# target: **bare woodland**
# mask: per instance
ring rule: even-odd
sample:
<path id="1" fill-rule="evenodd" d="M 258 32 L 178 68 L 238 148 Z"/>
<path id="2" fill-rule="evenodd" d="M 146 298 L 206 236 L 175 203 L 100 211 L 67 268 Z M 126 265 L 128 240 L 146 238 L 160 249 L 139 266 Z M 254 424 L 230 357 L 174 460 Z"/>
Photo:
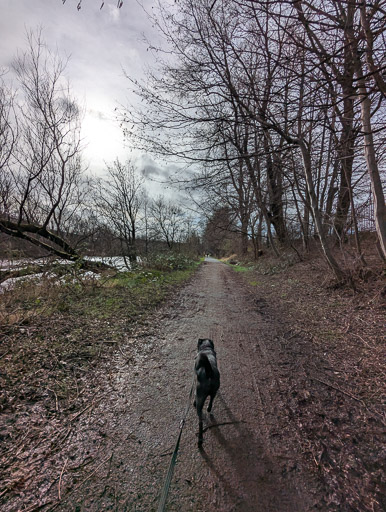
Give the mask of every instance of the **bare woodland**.
<path id="1" fill-rule="evenodd" d="M 191 222 L 187 213 L 161 196 L 153 200 L 148 197 L 140 172 L 131 161 L 121 162 L 117 159 L 106 166 L 105 177 L 96 177 L 86 168 L 82 159 L 83 144 L 81 134 L 82 110 L 72 95 L 70 86 L 65 78 L 66 62 L 46 46 L 41 31 L 27 33 L 28 49 L 16 57 L 12 66 L 16 84 L 10 85 L 5 72 L 2 78 L 0 92 L 0 167 L 0 231 L 6 236 L 3 240 L 3 250 L 7 240 L 23 240 L 23 249 L 31 245 L 38 248 L 32 255 L 50 254 L 63 259 L 77 261 L 87 254 L 103 255 L 113 242 L 113 251 L 127 259 L 128 267 L 137 259 L 136 241 L 139 234 L 142 239 L 141 250 L 147 254 L 149 243 L 154 241 L 163 243 L 170 249 L 186 241 L 191 234 Z M 20 247 L 12 243 L 11 251 Z"/>
<path id="2" fill-rule="evenodd" d="M 259 257 L 264 240 L 278 257 L 290 246 L 300 259 L 312 240 L 317 238 L 324 258 L 338 282 L 346 282 L 349 275 L 366 265 L 359 232 L 375 227 L 379 257 L 386 258 L 386 217 L 383 185 L 385 104 L 384 2 L 380 1 L 368 5 L 357 2 L 277 2 L 202 0 L 168 5 L 160 1 L 153 20 L 165 38 L 165 48 L 149 48 L 157 54 L 158 63 L 142 83 L 127 75 L 140 101 L 121 112 L 121 123 L 130 145 L 139 150 L 177 163 L 180 170 L 173 179 L 190 191 L 198 215 L 203 215 L 206 236 L 217 223 L 218 230 L 238 237 L 236 252 Z M 0 230 L 6 235 L 23 240 L 64 259 L 75 260 L 94 249 L 92 243 L 106 237 L 116 240 L 116 248 L 132 263 L 140 252 L 148 251 L 149 240 L 162 241 L 170 251 L 196 237 L 191 213 L 162 197 L 149 199 L 140 171 L 131 161 L 108 163 L 105 178 L 96 178 L 84 168 L 82 160 L 81 111 L 65 78 L 66 62 L 46 47 L 40 32 L 28 34 L 28 50 L 17 55 L 12 67 L 18 86 L 11 86 L 3 75 L 0 95 L 1 179 Z M 346 240 L 354 240 L 355 254 L 345 258 Z"/>
<path id="3" fill-rule="evenodd" d="M 169 47 L 160 58 L 160 69 L 149 74 L 147 83 L 133 82 L 133 87 L 143 102 L 140 109 L 127 111 L 123 119 L 127 135 L 142 149 L 190 163 L 195 175 L 188 185 L 205 191 L 207 204 L 226 206 L 234 217 L 241 236 L 241 250 L 246 254 L 248 237 L 253 239 L 259 224 L 276 254 L 280 255 L 281 247 L 302 239 L 304 249 L 312 237 L 317 236 L 327 263 L 339 281 L 345 281 L 347 268 L 331 251 L 332 244 L 343 245 L 349 235 L 354 237 L 356 246 L 355 265 L 365 265 L 359 235 L 361 214 L 373 206 L 380 256 L 385 259 L 386 222 L 382 175 L 384 158 L 385 90 L 384 78 L 385 19 L 384 2 L 371 3 L 327 1 L 311 2 L 206 1 L 196 2 L 180 1 L 176 7 L 168 9 L 160 2 L 159 11 L 153 21 L 161 28 Z"/>

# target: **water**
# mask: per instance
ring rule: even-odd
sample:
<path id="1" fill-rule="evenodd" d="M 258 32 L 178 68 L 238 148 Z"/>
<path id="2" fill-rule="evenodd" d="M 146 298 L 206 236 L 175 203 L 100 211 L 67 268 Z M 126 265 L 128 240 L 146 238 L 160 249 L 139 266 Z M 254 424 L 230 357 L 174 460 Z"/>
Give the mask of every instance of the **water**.
<path id="1" fill-rule="evenodd" d="M 49 265 L 53 263 L 58 264 L 67 264 L 71 263 L 69 260 L 57 259 L 53 260 L 52 257 L 33 259 L 34 258 L 11 259 L 0 259 L 0 270 L 4 271 L 8 270 L 17 271 L 25 269 L 29 266 L 46 268 L 49 269 Z M 53 278 L 57 277 L 56 274 L 48 272 L 40 272 L 18 277 L 9 278 L 0 283 L 0 293 L 13 289 L 18 283 L 29 281 L 33 281 L 38 282 L 44 276 L 49 278 Z M 124 258 L 120 256 L 110 257 L 96 257 L 85 257 L 86 260 L 96 262 L 101 262 L 114 268 L 119 271 L 127 271 L 130 264 L 128 258 L 126 258 L 127 264 L 126 266 Z M 79 277 L 99 279 L 99 275 L 89 271 L 79 272 Z M 57 278 L 58 284 L 64 281 L 63 277 Z"/>

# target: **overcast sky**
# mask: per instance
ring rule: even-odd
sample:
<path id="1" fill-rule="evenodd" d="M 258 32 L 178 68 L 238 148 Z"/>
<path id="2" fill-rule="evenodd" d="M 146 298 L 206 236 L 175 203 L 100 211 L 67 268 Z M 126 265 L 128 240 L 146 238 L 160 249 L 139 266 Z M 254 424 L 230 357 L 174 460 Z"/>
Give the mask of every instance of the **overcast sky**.
<path id="1" fill-rule="evenodd" d="M 128 80 L 124 77 L 123 68 L 131 77 L 142 78 L 145 65 L 154 65 L 152 54 L 147 51 L 147 45 L 144 41 L 144 35 L 153 42 L 157 42 L 158 36 L 140 5 L 134 0 L 125 0 L 121 9 L 117 9 L 117 0 L 105 0 L 103 9 L 100 9 L 101 0 L 82 0 L 82 9 L 77 11 L 78 0 L 66 0 L 65 4 L 60 0 L 0 0 L 0 69 L 9 67 L 18 49 L 26 48 L 26 30 L 35 29 L 40 26 L 43 28 L 43 38 L 51 49 L 57 48 L 60 54 L 70 57 L 66 72 L 71 84 L 74 95 L 85 108 L 85 116 L 82 126 L 82 131 L 86 146 L 84 153 L 84 159 L 89 165 L 92 172 L 100 174 L 103 170 L 105 161 L 110 162 L 117 157 L 124 159 L 129 155 L 129 149 L 125 148 L 122 133 L 114 117 L 114 109 L 119 104 L 128 104 L 130 97 Z M 140 164 L 151 178 L 164 177 L 166 172 L 151 160 L 151 156 L 143 155 L 140 159 Z M 144 7 L 150 11 L 154 0 L 143 0 Z"/>

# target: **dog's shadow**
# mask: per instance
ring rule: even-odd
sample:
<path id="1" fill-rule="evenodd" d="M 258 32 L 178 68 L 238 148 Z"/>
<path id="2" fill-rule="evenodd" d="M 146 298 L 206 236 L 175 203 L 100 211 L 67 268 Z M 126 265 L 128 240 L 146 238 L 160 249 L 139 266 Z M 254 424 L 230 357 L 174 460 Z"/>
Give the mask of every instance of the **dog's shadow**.
<path id="1" fill-rule="evenodd" d="M 216 404 L 226 413 L 219 420 L 219 415 L 210 414 L 205 430 L 203 445 L 199 447 L 200 453 L 218 486 L 222 488 L 222 493 L 227 495 L 239 511 L 255 511 L 257 502 L 263 504 L 268 499 L 276 501 L 272 494 L 278 498 L 281 494 L 285 500 L 286 490 L 281 487 L 274 474 L 277 469 L 259 437 L 258 433 L 251 430 L 246 422 L 235 417 L 223 396 L 219 392 L 218 399 L 220 403 Z M 262 510 L 268 510 L 263 505 Z"/>

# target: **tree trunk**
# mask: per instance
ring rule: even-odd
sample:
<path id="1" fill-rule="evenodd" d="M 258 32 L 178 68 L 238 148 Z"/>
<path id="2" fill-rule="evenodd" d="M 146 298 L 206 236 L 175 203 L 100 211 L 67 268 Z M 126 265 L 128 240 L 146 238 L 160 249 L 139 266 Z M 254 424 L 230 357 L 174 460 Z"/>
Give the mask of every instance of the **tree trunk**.
<path id="1" fill-rule="evenodd" d="M 63 259 L 74 261 L 81 259 L 79 255 L 65 240 L 46 228 L 33 224 L 16 223 L 8 220 L 0 220 L 0 231 L 12 237 L 22 239 L 51 253 Z M 49 244 L 48 242 L 54 244 L 54 246 Z M 29 234 L 35 235 L 31 237 Z M 35 238 L 36 236 L 40 238 Z"/>
<path id="2" fill-rule="evenodd" d="M 240 244 L 241 254 L 242 256 L 246 256 L 248 252 L 248 231 L 249 215 L 244 212 L 243 212 L 241 220 L 241 227 Z"/>
<path id="3" fill-rule="evenodd" d="M 350 4 L 347 9 L 347 24 L 344 36 L 344 68 L 343 73 L 339 74 L 336 78 L 342 89 L 343 101 L 343 113 L 336 107 L 343 130 L 338 144 L 336 140 L 337 148 L 337 154 L 340 161 L 341 175 L 341 180 L 334 224 L 335 234 L 341 239 L 344 234 L 345 227 L 347 223 L 347 218 L 350 206 L 350 196 L 353 164 L 354 160 L 354 145 L 356 134 L 354 127 L 354 106 L 355 90 L 353 86 L 354 68 L 349 42 L 354 18 L 354 7 Z"/>
<path id="4" fill-rule="evenodd" d="M 384 194 L 376 157 L 371 122 L 371 101 L 363 73 L 362 64 L 358 55 L 356 42 L 352 34 L 352 57 L 355 65 L 355 69 L 358 83 L 358 88 L 361 110 L 361 118 L 362 130 L 364 134 L 364 151 L 368 173 L 370 178 L 372 194 L 373 195 L 375 219 L 376 230 L 382 254 L 386 259 L 386 207 Z"/>
<path id="5" fill-rule="evenodd" d="M 324 231 L 327 236 L 332 226 L 332 210 L 335 196 L 338 190 L 339 189 L 335 186 L 335 182 L 337 178 L 338 172 L 338 168 L 339 164 L 338 160 L 335 160 L 331 177 L 328 190 L 326 203 L 324 216 L 323 221 Z"/>
<path id="6" fill-rule="evenodd" d="M 383 191 L 381 178 L 379 173 L 374 146 L 371 122 L 371 102 L 363 79 L 359 81 L 359 92 L 361 100 L 361 116 L 362 128 L 364 132 L 364 151 L 366 160 L 367 168 L 369 174 L 374 203 L 374 208 L 376 229 L 379 242 L 383 254 L 386 259 L 386 210 L 385 199 Z"/>
<path id="7" fill-rule="evenodd" d="M 278 239 L 281 243 L 285 243 L 287 235 L 283 211 L 283 192 L 281 174 L 280 176 L 281 171 L 278 164 L 278 156 L 272 158 L 271 151 L 272 147 L 269 142 L 269 135 L 268 130 L 265 130 L 264 139 L 264 150 L 266 154 L 266 160 L 267 180 L 270 203 L 270 220 L 275 229 Z"/>
<path id="8" fill-rule="evenodd" d="M 310 155 L 307 146 L 303 140 L 299 140 L 299 146 L 301 151 L 306 181 L 308 195 L 310 200 L 311 210 L 318 236 L 319 237 L 323 252 L 329 265 L 337 279 L 340 282 L 344 281 L 345 275 L 338 263 L 333 256 L 328 244 L 323 228 L 322 220 L 314 187 Z"/>
<path id="9" fill-rule="evenodd" d="M 257 181 L 255 173 L 255 170 L 248 157 L 245 159 L 248 172 L 250 177 L 255 198 L 258 205 L 266 223 L 267 232 L 267 236 L 269 241 L 276 256 L 280 259 L 280 254 L 277 248 L 272 235 L 271 228 L 271 222 L 269 214 L 265 205 L 262 197 L 260 185 Z M 255 160 L 257 164 L 258 164 L 258 160 Z"/>

